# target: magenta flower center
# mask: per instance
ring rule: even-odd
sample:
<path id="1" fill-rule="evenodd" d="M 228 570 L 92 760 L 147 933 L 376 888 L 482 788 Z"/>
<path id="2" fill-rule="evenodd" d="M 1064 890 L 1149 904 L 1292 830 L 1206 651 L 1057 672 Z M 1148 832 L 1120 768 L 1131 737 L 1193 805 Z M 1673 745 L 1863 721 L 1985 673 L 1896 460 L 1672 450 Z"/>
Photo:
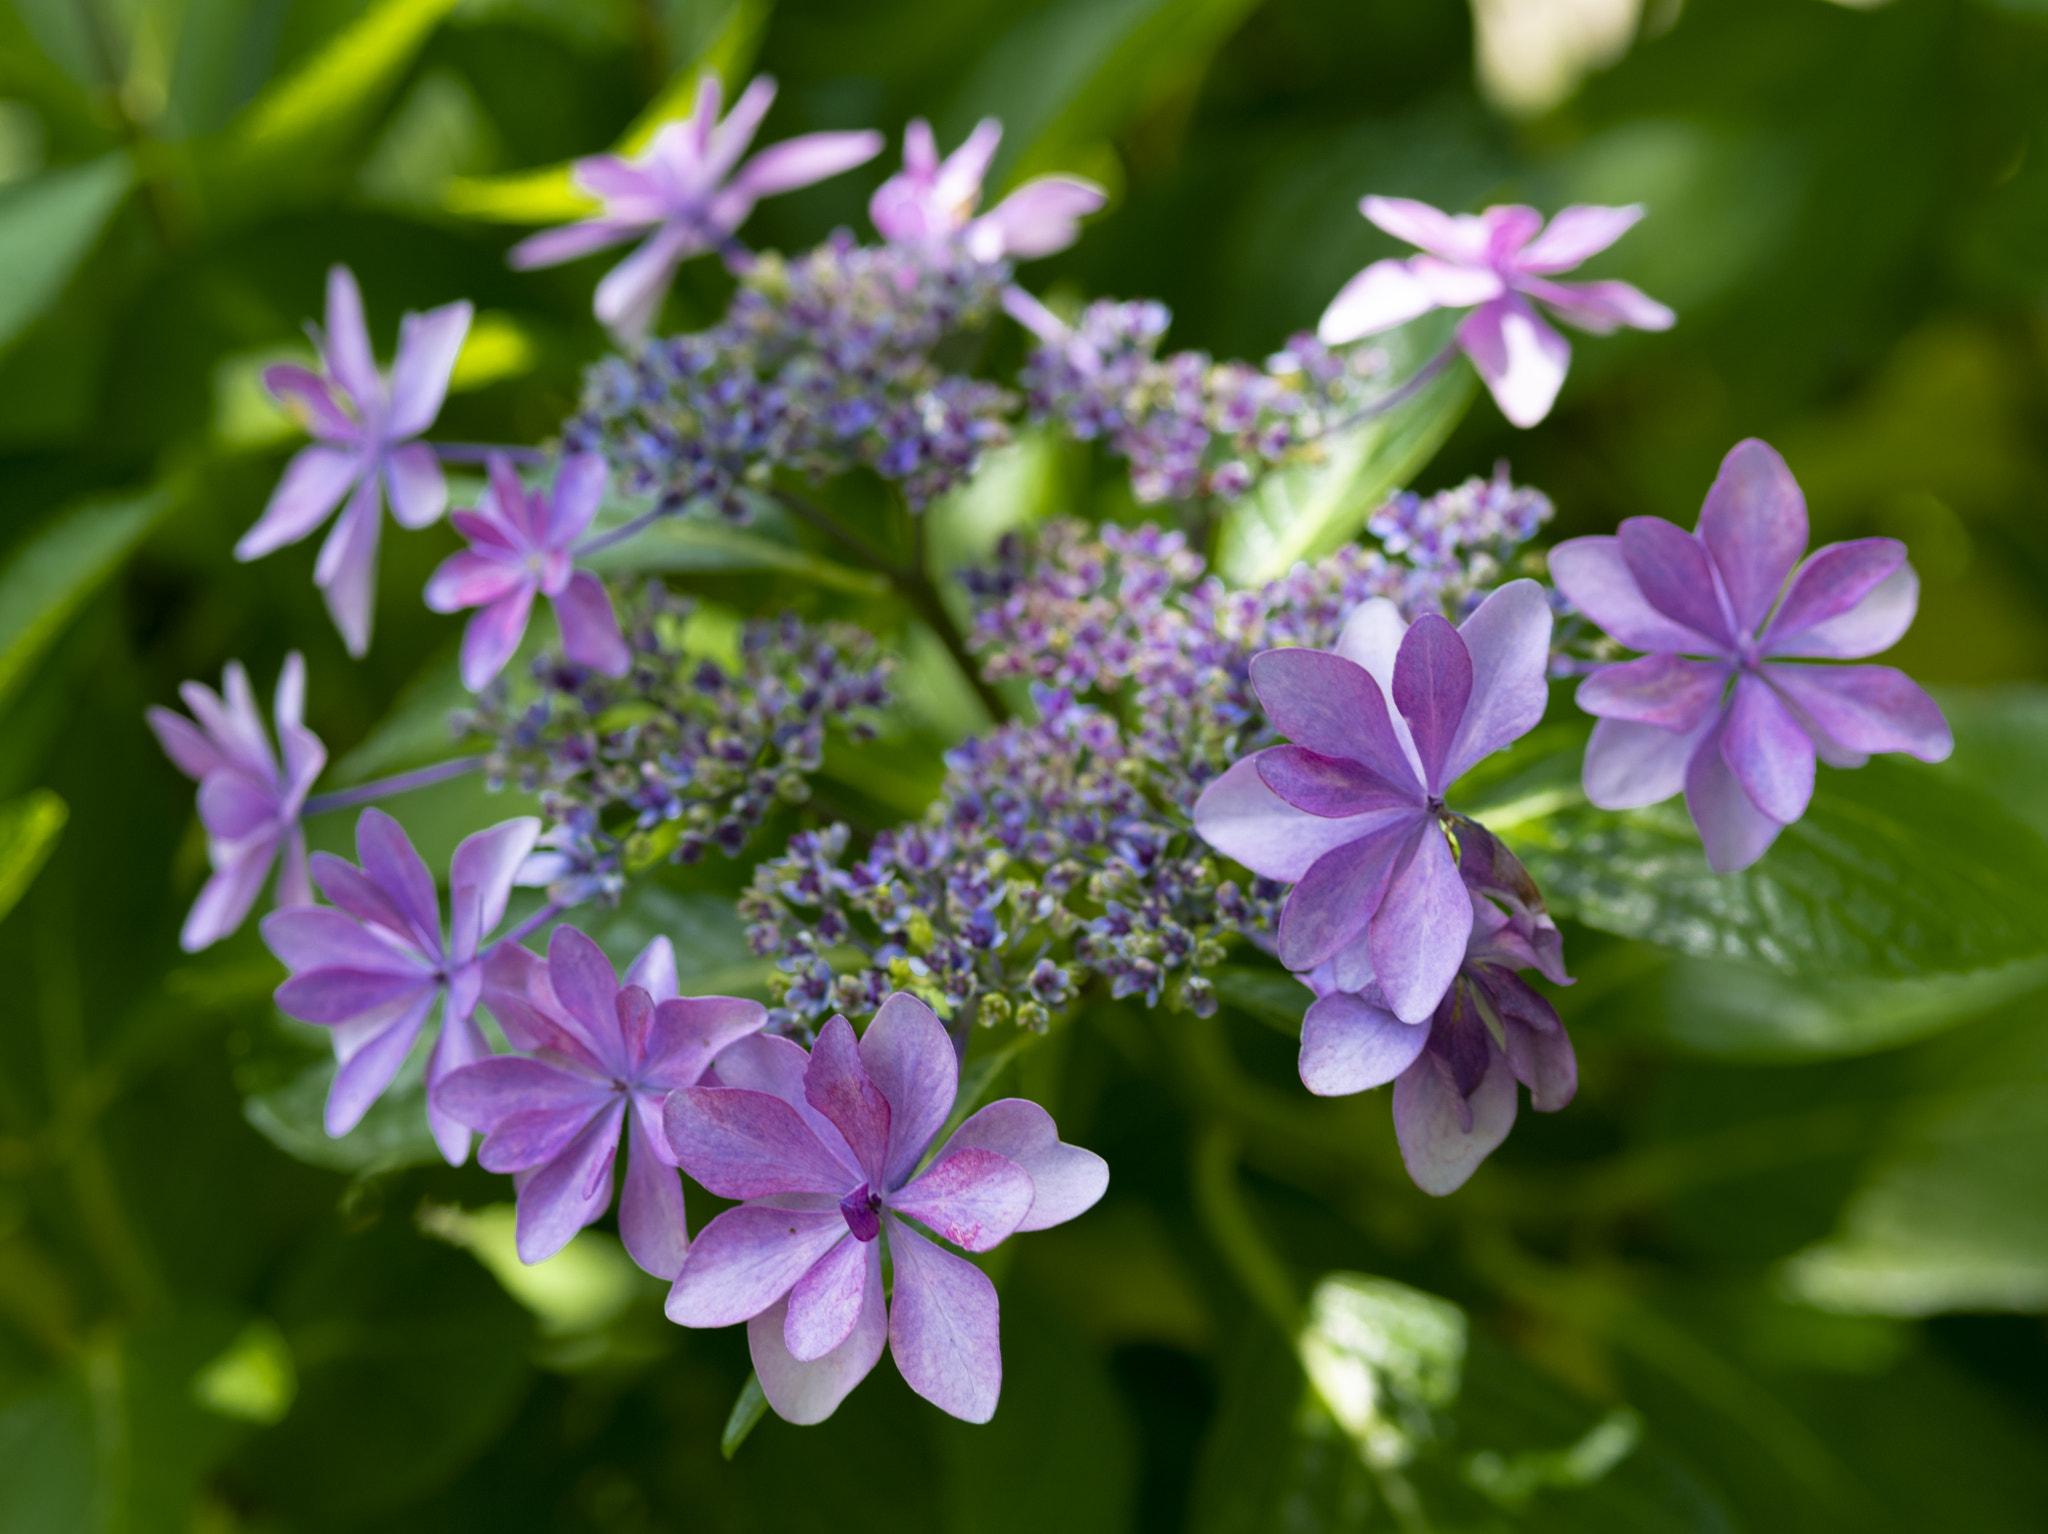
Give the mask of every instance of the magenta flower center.
<path id="1" fill-rule="evenodd" d="M 863 1184 L 840 1200 L 840 1209 L 850 1231 L 860 1242 L 870 1242 L 876 1239 L 880 1230 L 879 1212 L 881 1205 L 880 1195 L 872 1192 L 867 1184 Z"/>

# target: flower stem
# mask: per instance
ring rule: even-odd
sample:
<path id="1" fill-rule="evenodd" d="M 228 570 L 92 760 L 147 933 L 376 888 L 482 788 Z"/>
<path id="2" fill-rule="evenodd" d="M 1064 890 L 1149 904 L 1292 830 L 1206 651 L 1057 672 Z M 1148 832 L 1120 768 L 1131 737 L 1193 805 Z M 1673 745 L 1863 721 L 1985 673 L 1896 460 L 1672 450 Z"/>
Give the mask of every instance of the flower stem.
<path id="1" fill-rule="evenodd" d="M 1431 357 L 1404 382 L 1386 394 L 1364 405 L 1349 415 L 1325 427 L 1316 436 L 1331 436 L 1347 430 L 1365 421 L 1387 413 L 1412 400 L 1446 368 L 1459 352 L 1454 340 L 1447 344 Z"/>
<path id="2" fill-rule="evenodd" d="M 672 513 L 665 509 L 658 507 L 615 528 L 589 537 L 574 546 L 571 552 L 572 559 L 581 560 L 589 555 L 627 540 Z"/>
<path id="3" fill-rule="evenodd" d="M 1198 1213 L 1213 1243 L 1248 1294 L 1285 1337 L 1292 1338 L 1301 1325 L 1300 1303 L 1284 1264 L 1260 1232 L 1239 1188 L 1237 1174 L 1238 1141 L 1232 1131 L 1215 1124 L 1201 1132 L 1195 1148 L 1192 1182 Z"/>
<path id="4" fill-rule="evenodd" d="M 515 463 L 538 464 L 546 461 L 549 455 L 541 449 L 484 443 L 430 442 L 425 445 L 431 448 L 442 462 L 457 463 L 483 463 L 493 456 L 502 456 Z"/>
<path id="5" fill-rule="evenodd" d="M 566 907 L 551 900 L 496 941 L 500 943 L 517 943 L 562 912 Z"/>
<path id="6" fill-rule="evenodd" d="M 479 754 L 459 758 L 349 788 L 309 797 L 301 813 L 309 816 L 372 802 L 469 773 L 482 767 L 488 759 Z"/>
<path id="7" fill-rule="evenodd" d="M 919 559 L 902 565 L 808 499 L 777 486 L 771 493 L 780 505 L 854 554 L 864 564 L 886 577 L 906 604 L 930 627 L 995 722 L 1011 718 L 1010 708 L 1000 693 L 986 681 L 968 649 L 965 638 Z M 922 521 L 914 518 L 913 525 L 922 551 Z"/>

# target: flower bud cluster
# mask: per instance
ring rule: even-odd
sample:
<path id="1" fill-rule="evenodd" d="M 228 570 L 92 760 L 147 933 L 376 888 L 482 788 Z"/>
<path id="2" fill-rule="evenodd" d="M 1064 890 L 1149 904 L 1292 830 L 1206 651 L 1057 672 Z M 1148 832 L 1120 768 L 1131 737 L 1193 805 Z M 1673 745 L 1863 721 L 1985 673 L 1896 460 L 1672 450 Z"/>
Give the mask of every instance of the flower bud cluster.
<path id="1" fill-rule="evenodd" d="M 1540 490 L 1514 485 L 1504 459 L 1489 480 L 1474 476 L 1456 487 L 1425 498 L 1407 490 L 1395 493 L 1368 519 L 1367 528 L 1388 555 L 1400 558 L 1436 583 L 1440 606 L 1454 619 L 1465 617 L 1490 589 L 1516 573 L 1532 573 L 1517 567 L 1516 555 L 1554 515 L 1553 503 Z"/>
<path id="2" fill-rule="evenodd" d="M 849 836 L 843 824 L 793 838 L 786 855 L 760 864 L 741 908 L 755 952 L 778 958 L 776 1025 L 800 1032 L 836 1012 L 865 1016 L 893 990 L 912 990 L 948 1017 L 967 1011 L 984 1026 L 1008 1020 L 1040 1031 L 1098 976 L 1115 997 L 1134 996 L 1207 1015 L 1217 1004 L 1206 970 L 1222 960 L 1224 936 L 1271 932 L 1279 887 L 1262 880 L 1249 892 L 1222 878 L 1177 805 L 1159 803 L 1143 786 L 1147 775 L 1113 716 L 1055 689 L 1034 689 L 1038 723 L 1009 723 L 948 753 L 945 789 L 924 820 L 877 836 L 863 857 L 846 864 Z"/>
<path id="3" fill-rule="evenodd" d="M 775 804 L 803 802 L 822 756 L 828 725 L 865 739 L 886 702 L 891 661 L 865 632 L 845 625 L 812 626 L 790 615 L 747 622 L 739 637 L 737 667 L 722 664 L 691 642 L 692 600 L 651 581 L 621 608 L 632 664 L 626 675 L 615 679 L 546 654 L 535 662 L 533 692 L 494 684 L 456 727 L 491 739 L 487 770 L 494 785 L 508 782 L 540 795 L 549 827 L 522 881 L 548 884 L 551 899 L 565 905 L 616 897 L 628 872 L 660 860 L 695 862 L 712 846 L 734 857 Z"/>
<path id="4" fill-rule="evenodd" d="M 1054 420 L 1079 440 L 1102 439 L 1130 462 L 1133 492 L 1141 504 L 1215 496 L 1229 501 L 1244 493 L 1267 469 L 1299 453 L 1363 405 L 1366 385 L 1386 370 L 1385 354 L 1372 347 L 1333 352 L 1309 334 L 1299 334 L 1259 369 L 1241 361 L 1216 362 L 1199 350 L 1155 355 L 1171 316 L 1157 301 L 1102 301 L 1089 305 L 1075 326 L 1047 338 L 1034 350 L 1021 376 L 1034 420 Z"/>
<path id="5" fill-rule="evenodd" d="M 935 356 L 942 342 L 987 324 L 1010 273 L 1006 263 L 975 261 L 957 241 L 915 246 L 865 246 L 843 230 L 801 257 L 761 256 L 746 273 L 720 324 L 708 330 L 652 341 L 634 355 L 611 355 L 588 370 L 580 410 L 564 425 L 564 451 L 604 451 L 626 493 L 658 496 L 675 510 L 700 502 L 737 521 L 749 515 L 748 490 L 765 488 L 778 468 L 821 478 L 864 466 L 899 485 L 913 509 L 969 477 L 984 450 L 1007 440 L 1016 397 L 997 385 L 949 371 Z"/>

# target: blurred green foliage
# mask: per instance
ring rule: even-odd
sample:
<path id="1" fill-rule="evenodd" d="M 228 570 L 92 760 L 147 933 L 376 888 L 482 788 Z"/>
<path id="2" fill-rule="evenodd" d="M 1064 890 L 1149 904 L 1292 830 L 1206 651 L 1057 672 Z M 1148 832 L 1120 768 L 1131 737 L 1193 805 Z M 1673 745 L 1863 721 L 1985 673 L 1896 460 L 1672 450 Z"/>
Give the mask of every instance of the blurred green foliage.
<path id="1" fill-rule="evenodd" d="M 2048 13 L 2026 3 L 1653 0 L 1576 91 L 1531 117 L 1491 107 L 1475 86 L 1472 12 L 1441 0 L 7 0 L 0 39 L 0 971 L 0 1532 L 516 1529 L 921 1530 L 2037 1530 L 2048 1497 L 2048 1073 L 2041 1005 L 2048 938 L 2048 332 Z M 769 134 L 933 119 L 948 143 L 984 112 L 1007 122 L 999 178 L 1063 168 L 1103 179 L 1116 200 L 1076 249 L 1027 273 L 1036 289 L 1166 299 L 1178 344 L 1262 356 L 1388 243 L 1353 211 L 1367 190 L 1468 205 L 1644 200 L 1651 216 L 1602 263 L 1680 310 L 1676 331 L 1584 342 L 1553 420 L 1518 435 L 1482 399 L 1447 438 L 1387 446 L 1345 491 L 1282 485 L 1235 525 L 1225 562 L 1248 575 L 1345 536 L 1364 497 L 1418 473 L 1430 489 L 1507 457 L 1558 503 L 1560 536 L 1647 511 L 1688 523 L 1723 451 L 1749 433 L 1779 445 L 1808 492 L 1817 537 L 1903 536 L 1925 578 L 1920 620 L 1895 659 L 1942 690 L 1960 745 L 1945 767 L 1828 775 L 1812 816 L 1748 877 L 1711 883 L 1667 813 L 1575 822 L 1567 740 L 1510 754 L 1477 789 L 1565 910 L 1583 1090 L 1568 1114 L 1525 1121 L 1465 1191 L 1431 1202 L 1399 1170 L 1383 1097 L 1318 1102 L 1295 1083 L 1284 979 L 1244 964 L 1209 1022 L 1100 1004 L 1051 1041 L 986 1059 L 1113 1164 L 1110 1199 L 1086 1219 L 998 1253 L 1007 1373 L 1002 1411 L 980 1430 L 939 1417 L 882 1367 L 825 1427 L 762 1422 L 728 1463 L 719 1446 L 748 1367 L 738 1335 L 680 1333 L 602 1227 L 531 1273 L 508 1258 L 502 1179 L 434 1164 L 408 1101 L 341 1142 L 292 1144 L 323 1088 L 323 1049 L 269 1006 L 278 972 L 251 931 L 194 958 L 175 939 L 205 862 L 188 788 L 145 735 L 141 709 L 240 656 L 265 686 L 291 647 L 310 659 L 310 718 L 347 781 L 435 754 L 456 630 L 415 596 L 452 534 L 388 539 L 375 650 L 348 663 L 311 588 L 311 542 L 249 568 L 230 561 L 292 442 L 254 380 L 297 339 L 331 261 L 354 266 L 387 354 L 399 312 L 469 296 L 481 315 L 440 430 L 479 441 L 544 439 L 604 343 L 587 312 L 593 264 L 517 276 L 501 260 L 522 222 L 571 212 L 565 160 L 646 133 L 706 67 L 782 80 Z M 658 565 L 727 616 L 790 606 L 903 635 L 907 615 L 792 529 L 675 527 Z M 979 705 L 914 636 L 892 733 L 826 764 L 831 795 L 882 820 L 913 814 L 934 788 L 933 748 L 973 726 Z M 933 526 L 935 557 L 956 563 L 1002 524 L 1055 511 L 1133 515 L 1111 465 L 1026 442 Z M 648 884 L 597 932 L 617 952 L 669 930 L 706 988 L 758 984 L 730 909 L 745 866 L 719 861 Z M 749 239 L 792 250 L 861 215 L 880 165 L 763 207 Z M 431 861 L 507 805 L 457 784 L 398 806 Z M 714 314 L 725 279 L 693 266 L 670 303 L 677 326 Z"/>

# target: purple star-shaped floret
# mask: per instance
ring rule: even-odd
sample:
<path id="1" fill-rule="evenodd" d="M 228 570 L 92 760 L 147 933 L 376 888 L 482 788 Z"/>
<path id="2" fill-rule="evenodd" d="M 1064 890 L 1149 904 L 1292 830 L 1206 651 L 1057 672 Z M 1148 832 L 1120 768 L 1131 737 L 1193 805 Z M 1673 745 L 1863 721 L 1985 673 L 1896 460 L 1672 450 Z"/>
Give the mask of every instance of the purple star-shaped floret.
<path id="1" fill-rule="evenodd" d="M 279 907 L 311 905 L 313 897 L 300 818 L 308 792 L 326 762 L 325 746 L 302 724 L 306 671 L 300 653 L 288 654 L 277 683 L 274 714 L 282 768 L 268 738 L 245 670 L 238 661 L 225 666 L 221 695 L 194 681 L 179 689 L 193 719 L 157 706 L 146 710 L 147 721 L 173 763 L 200 783 L 198 806 L 213 871 L 194 904 L 180 934 L 181 947 L 192 953 L 238 930 L 282 851 L 275 901 Z"/>
<path id="2" fill-rule="evenodd" d="M 1216 849 L 1264 877 L 1294 883 L 1277 928 L 1279 957 L 1291 970 L 1307 971 L 1334 960 L 1336 984 L 1347 989 L 1373 975 L 1398 1018 L 1416 1024 L 1432 1015 L 1458 972 L 1472 927 L 1472 909 L 1443 828 L 1446 790 L 1472 765 L 1523 735 L 1543 717 L 1551 613 L 1544 592 L 1534 580 L 1517 580 L 1497 589 L 1457 628 L 1434 613 L 1407 624 L 1392 601 L 1375 597 L 1351 615 L 1333 653 L 1304 648 L 1265 651 L 1250 663 L 1253 685 L 1272 724 L 1292 742 L 1245 757 L 1206 789 L 1194 808 L 1195 829 Z"/>
<path id="3" fill-rule="evenodd" d="M 1625 520 L 1616 535 L 1572 539 L 1552 550 L 1549 564 L 1558 589 L 1619 643 L 1650 654 L 1594 672 L 1578 688 L 1578 705 L 1599 717 L 1584 762 L 1588 799 L 1602 808 L 1627 809 L 1659 802 L 1682 790 L 1713 869 L 1731 873 L 1753 864 L 1810 802 L 1817 758 L 1839 768 L 1861 766 L 1872 752 L 1902 752 L 1930 762 L 1944 759 L 1954 747 L 1949 727 L 1933 700 L 1901 671 L 1885 666 L 1798 664 L 1802 661 L 1863 659 L 1889 648 L 1908 630 L 1917 607 L 1918 582 L 1902 543 L 1884 537 L 1829 544 L 1803 560 L 1810 534 L 1803 494 L 1781 457 L 1764 442 L 1749 438 L 1730 450 L 1703 506 L 1696 533 L 1647 515 Z"/>
<path id="4" fill-rule="evenodd" d="M 630 342 L 644 339 L 654 322 L 678 264 L 689 256 L 725 247 L 760 198 L 811 185 L 866 162 L 880 152 L 884 139 L 873 131 L 812 133 L 777 143 L 739 164 L 775 97 L 775 83 L 765 76 L 754 79 L 721 122 L 721 84 L 709 71 L 700 82 L 691 117 L 664 125 L 640 158 L 605 155 L 576 160 L 572 177 L 579 188 L 604 203 L 599 216 L 531 237 L 512 249 L 511 265 L 524 269 L 555 265 L 616 245 L 652 229 L 652 235 L 598 284 L 594 305 L 597 318 Z"/>
<path id="5" fill-rule="evenodd" d="M 673 1281 L 690 1245 L 681 1188 L 662 1122 L 663 1100 L 670 1091 L 697 1085 L 721 1049 L 764 1026 L 767 1010 L 756 1001 L 725 997 L 679 998 L 673 947 L 658 937 L 635 959 L 621 987 L 601 949 L 581 932 L 560 925 L 552 933 L 546 962 L 516 944 L 500 944 L 486 961 L 483 1000 L 519 1053 L 486 1058 L 448 1074 L 434 1092 L 439 1111 L 487 1136 L 477 1151 L 480 1166 L 518 1177 L 517 1252 L 529 1264 L 549 1258 L 608 1208 L 621 1129 L 628 1135 L 628 1158 L 619 1211 L 619 1232 L 633 1260 L 650 1273 Z"/>
<path id="6" fill-rule="evenodd" d="M 374 606 L 377 551 L 385 493 L 399 525 L 413 530 L 433 523 L 447 506 L 446 482 L 432 447 L 416 440 L 437 417 L 473 315 L 466 300 L 402 318 L 399 347 L 388 383 L 375 366 L 357 283 L 347 268 L 337 265 L 329 271 L 325 331 L 315 333 L 321 372 L 290 364 L 270 367 L 263 375 L 266 388 L 298 416 L 318 442 L 295 455 L 261 516 L 235 546 L 236 558 L 250 561 L 309 535 L 346 496 L 348 503 L 319 553 L 314 575 L 351 655 L 362 656 L 369 644 Z"/>
<path id="7" fill-rule="evenodd" d="M 1623 281 L 1562 284 L 1552 279 L 1614 243 L 1644 214 L 1640 205 L 1617 208 L 1574 204 L 1545 222 L 1538 210 L 1524 206 L 1495 206 L 1478 215 L 1450 215 L 1415 200 L 1367 196 L 1359 207 L 1378 227 L 1426 252 L 1418 257 L 1377 261 L 1349 280 L 1324 313 L 1317 332 L 1326 345 L 1341 344 L 1383 331 L 1438 308 L 1477 308 L 1459 324 L 1455 343 L 1470 357 L 1507 419 L 1518 427 L 1534 426 L 1548 414 L 1569 368 L 1570 345 L 1531 305 L 1533 299 L 1576 328 L 1604 335 L 1623 325 L 1646 330 L 1666 330 L 1676 321 L 1672 311 Z"/>
<path id="8" fill-rule="evenodd" d="M 427 1066 L 429 1124 L 446 1159 L 458 1165 L 468 1153 L 469 1130 L 434 1106 L 432 1092 L 447 1074 L 490 1053 L 473 1015 L 482 985 L 485 938 L 501 919 L 519 866 L 533 846 L 541 824 L 534 817 L 515 819 L 469 836 L 458 846 L 450 867 L 450 925 L 444 942 L 435 880 L 396 820 L 375 808 L 365 810 L 356 825 L 360 867 L 326 852 L 312 856 L 311 876 L 334 907 L 303 906 L 275 912 L 262 922 L 262 938 L 293 973 L 275 992 L 276 1004 L 290 1017 L 330 1028 L 338 1065 L 325 1109 L 328 1134 L 340 1137 L 353 1128 L 393 1079 L 437 999 L 446 996 L 442 1027 Z"/>
<path id="9" fill-rule="evenodd" d="M 566 658 L 610 676 L 624 676 L 631 660 L 608 593 L 599 577 L 573 568 L 574 545 L 598 512 L 605 486 L 607 464 L 599 454 L 576 454 L 564 459 L 551 491 L 525 489 L 507 457 L 493 454 L 488 463 L 488 487 L 474 511 L 456 511 L 451 519 L 471 547 L 446 559 L 429 581 L 425 595 L 427 606 L 438 613 L 480 608 L 467 625 L 461 652 L 462 679 L 472 691 L 480 691 L 500 672 L 523 638 L 535 596 L 546 594 L 555 610 Z"/>
<path id="10" fill-rule="evenodd" d="M 683 1170 L 716 1195 L 746 1201 L 712 1220 L 693 1243 L 666 1304 L 670 1319 L 695 1328 L 747 1322 L 750 1350 L 765 1396 L 784 1419 L 807 1424 L 825 1419 L 889 1348 L 910 1387 L 954 1416 L 979 1423 L 993 1416 L 1001 1384 L 997 1294 L 982 1270 L 935 1244 L 917 1226 L 971 1252 L 989 1251 L 1014 1231 L 1042 1229 L 1080 1215 L 1102 1196 L 1109 1174 L 1101 1157 L 1060 1142 L 1052 1118 L 1034 1102 L 1007 1098 L 980 1109 L 918 1170 L 954 1103 L 960 1068 L 950 1038 L 930 1008 L 909 994 L 890 995 L 859 1039 L 843 1016 L 828 1021 L 810 1054 L 786 1039 L 759 1034 L 726 1048 L 715 1064 L 721 1087 L 680 1090 L 667 1100 L 667 1138 Z M 893 1265 L 893 1292 L 885 1308 L 881 1261 L 884 1234 Z"/>
<path id="11" fill-rule="evenodd" d="M 988 263 L 1007 258 L 1032 259 L 1067 249 L 1079 236 L 1079 219 L 1100 210 L 1106 199 L 1102 187 L 1079 177 L 1054 174 L 1027 180 L 987 213 L 976 217 L 983 182 L 1003 134 L 999 121 L 991 118 L 982 120 L 959 147 L 941 161 L 929 123 L 914 119 L 905 130 L 903 170 L 887 179 L 870 200 L 870 217 L 878 231 L 893 244 L 914 246 L 937 245 L 959 238 L 974 259 Z"/>
<path id="12" fill-rule="evenodd" d="M 1533 968 L 1558 985 L 1571 983 L 1563 968 L 1561 938 L 1517 860 L 1476 822 L 1459 819 L 1460 866 L 1473 912 L 1472 931 L 1456 977 L 1431 1016 L 1417 1023 L 1400 1020 L 1375 982 L 1352 974 L 1339 981 L 1334 960 L 1304 977 L 1319 996 L 1304 1017 L 1299 1068 L 1304 1085 L 1320 1096 L 1349 1095 L 1394 1081 L 1392 1108 L 1398 1143 L 1412 1179 L 1426 1192 L 1440 1196 L 1456 1190 L 1508 1133 L 1517 1114 L 1517 1080 L 1530 1088 L 1532 1106 L 1545 1113 L 1563 1108 L 1576 1093 L 1577 1067 L 1571 1043 L 1553 1006 L 1516 972 Z"/>

